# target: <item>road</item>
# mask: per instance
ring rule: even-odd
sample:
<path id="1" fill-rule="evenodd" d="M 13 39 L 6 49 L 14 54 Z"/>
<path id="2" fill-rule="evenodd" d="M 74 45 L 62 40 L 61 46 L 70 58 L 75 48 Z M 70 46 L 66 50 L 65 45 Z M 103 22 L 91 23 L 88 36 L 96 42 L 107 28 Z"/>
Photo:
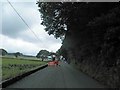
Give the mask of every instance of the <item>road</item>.
<path id="1" fill-rule="evenodd" d="M 26 77 L 7 87 L 8 88 L 103 88 L 104 86 L 100 84 L 96 81 L 92 79 L 92 78 L 81 72 L 77 70 L 68 64 L 66 63 L 60 63 L 60 66 L 48 66 L 48 67 L 38 71 Z"/>

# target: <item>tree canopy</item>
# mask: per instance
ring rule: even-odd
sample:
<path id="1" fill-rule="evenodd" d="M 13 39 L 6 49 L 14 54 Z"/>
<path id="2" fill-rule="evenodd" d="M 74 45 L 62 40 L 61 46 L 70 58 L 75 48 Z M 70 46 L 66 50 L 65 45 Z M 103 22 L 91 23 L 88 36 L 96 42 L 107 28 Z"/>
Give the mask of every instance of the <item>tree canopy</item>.
<path id="1" fill-rule="evenodd" d="M 46 50 L 40 50 L 36 56 L 38 58 L 42 58 L 42 60 L 48 56 L 49 54 L 50 56 L 50 52 Z"/>
<path id="2" fill-rule="evenodd" d="M 21 55 L 23 54 L 19 52 L 18 52 L 14 53 L 14 54 L 16 58 Z"/>
<path id="3" fill-rule="evenodd" d="M 47 31 L 49 35 L 51 34 L 55 35 L 56 38 L 60 37 L 64 35 L 66 30 L 64 29 L 66 28 L 65 17 L 61 16 L 64 14 L 65 14 L 64 7 L 63 3 L 46 3 L 38 2 L 38 6 L 40 7 L 39 11 L 40 11 L 42 19 L 42 25 L 46 26 L 45 30 Z"/>
<path id="4" fill-rule="evenodd" d="M 104 13 L 110 8 L 116 4 L 108 3 L 87 3 L 71 2 L 67 3 L 69 2 L 38 2 L 37 5 L 38 3 L 39 10 L 42 18 L 42 22 L 41 24 L 47 27 L 45 29 L 48 33 L 49 34 L 53 34 L 56 38 L 60 37 L 60 38 L 64 36 L 65 35 L 67 30 L 72 26 L 74 25 L 77 26 L 81 25 L 81 28 L 83 24 L 84 26 L 86 22 L 88 22 L 89 19 L 93 19 L 90 17 L 95 17 L 95 15 L 99 15 L 101 13 L 99 12 L 104 12 Z"/>

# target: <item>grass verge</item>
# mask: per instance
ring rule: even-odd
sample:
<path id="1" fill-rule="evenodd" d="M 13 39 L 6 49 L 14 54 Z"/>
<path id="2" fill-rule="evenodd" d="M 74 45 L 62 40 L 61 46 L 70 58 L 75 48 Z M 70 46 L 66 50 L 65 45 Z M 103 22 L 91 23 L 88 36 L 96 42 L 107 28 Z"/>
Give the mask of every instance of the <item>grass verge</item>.
<path id="1" fill-rule="evenodd" d="M 47 63 L 48 62 L 44 62 L 36 60 L 21 59 L 17 58 L 7 58 L 3 57 L 2 60 L 2 81 L 7 79 L 12 78 L 18 75 L 20 75 L 31 70 L 36 68 L 42 65 Z"/>

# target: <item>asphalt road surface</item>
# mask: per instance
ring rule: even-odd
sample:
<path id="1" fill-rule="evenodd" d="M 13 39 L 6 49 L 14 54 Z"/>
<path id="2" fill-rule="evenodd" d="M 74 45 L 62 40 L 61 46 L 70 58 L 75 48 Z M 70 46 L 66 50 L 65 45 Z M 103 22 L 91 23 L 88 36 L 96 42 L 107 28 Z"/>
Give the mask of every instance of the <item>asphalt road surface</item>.
<path id="1" fill-rule="evenodd" d="M 6 88 L 103 88 L 104 86 L 100 84 L 96 81 L 92 79 L 92 78 L 81 72 L 77 70 L 68 64 L 66 63 L 60 63 L 60 66 L 49 66 L 32 74 L 9 86 Z"/>

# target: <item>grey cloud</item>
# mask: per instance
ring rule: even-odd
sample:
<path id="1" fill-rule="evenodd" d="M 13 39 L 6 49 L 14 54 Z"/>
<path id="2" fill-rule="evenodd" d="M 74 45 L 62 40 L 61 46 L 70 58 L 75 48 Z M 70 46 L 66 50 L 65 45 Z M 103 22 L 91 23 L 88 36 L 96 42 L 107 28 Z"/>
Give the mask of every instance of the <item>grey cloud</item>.
<path id="1" fill-rule="evenodd" d="M 39 40 L 35 37 L 31 31 L 29 31 L 27 32 L 23 34 L 24 33 L 21 33 L 17 34 L 21 37 L 20 38 L 27 42 L 36 43 L 36 44 L 40 43 L 44 45 L 48 45 L 47 46 L 54 43 L 60 43 L 60 40 L 58 39 L 56 39 L 52 36 L 47 35 L 49 34 L 37 34 L 37 35 L 39 39 Z M 28 34 L 28 32 L 29 32 L 29 33 Z M 30 35 L 30 33 L 31 33 L 31 34 Z"/>
<path id="2" fill-rule="evenodd" d="M 13 38 L 18 37 L 18 33 L 20 33 L 22 31 L 27 29 L 28 28 L 16 13 L 7 3 L 3 3 L 3 6 L 7 5 L 8 9 L 9 13 L 10 11 L 9 16 L 4 10 L 4 6 L 3 9 L 3 13 L 2 17 L 3 15 L 2 24 L 2 32 L 3 34 Z M 27 2 L 21 3 L 22 2 L 18 3 L 13 3 L 14 7 L 16 7 L 16 9 L 17 9 L 19 13 L 23 18 L 29 26 L 31 26 L 36 23 L 40 23 L 39 20 L 40 20 L 40 16 L 38 15 L 35 14 L 37 13 L 31 13 L 33 12 L 29 10 L 33 9 L 32 10 L 36 9 L 34 10 L 38 9 L 35 7 L 35 3 Z"/>
<path id="3" fill-rule="evenodd" d="M 12 18 L 14 17 L 8 18 L 6 16 L 6 19 L 3 15 L 2 29 L 2 34 L 6 35 L 13 38 L 18 37 L 18 33 L 25 29 L 27 29 L 27 27 L 22 23 L 21 22 L 19 18 L 16 17 Z"/>

